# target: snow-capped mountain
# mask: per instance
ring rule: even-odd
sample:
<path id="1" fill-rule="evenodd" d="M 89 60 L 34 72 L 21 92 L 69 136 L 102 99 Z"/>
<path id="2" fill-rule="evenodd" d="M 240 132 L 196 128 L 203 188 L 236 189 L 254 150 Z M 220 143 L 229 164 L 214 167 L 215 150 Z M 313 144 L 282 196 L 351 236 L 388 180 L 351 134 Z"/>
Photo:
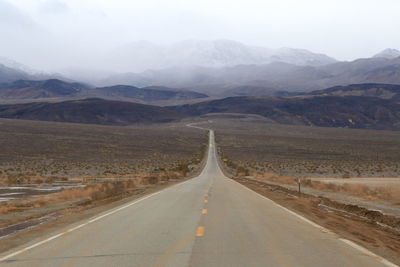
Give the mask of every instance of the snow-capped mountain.
<path id="1" fill-rule="evenodd" d="M 32 68 L 18 62 L 5 57 L 0 56 L 0 64 L 1 64 L 9 68 L 26 73 L 32 75 L 39 74 L 40 72 L 36 70 L 32 69 Z"/>
<path id="2" fill-rule="evenodd" d="M 395 58 L 400 57 L 400 51 L 396 49 L 394 49 L 388 48 L 373 56 L 375 58 L 386 58 L 391 59 Z"/>
<path id="3" fill-rule="evenodd" d="M 114 51 L 106 58 L 107 64 L 111 64 L 115 70 L 126 72 L 138 72 L 150 69 L 160 69 L 187 65 L 207 67 L 226 67 L 244 64 L 248 65 L 253 64 L 266 64 L 274 62 L 281 62 L 299 65 L 310 65 L 315 66 L 324 65 L 336 62 L 336 60 L 323 54 L 314 53 L 307 50 L 289 48 L 271 49 L 263 47 L 249 46 L 236 41 L 226 40 L 200 41 L 198 40 L 189 40 L 167 45 L 157 45 L 144 41 L 139 42 L 123 46 Z"/>

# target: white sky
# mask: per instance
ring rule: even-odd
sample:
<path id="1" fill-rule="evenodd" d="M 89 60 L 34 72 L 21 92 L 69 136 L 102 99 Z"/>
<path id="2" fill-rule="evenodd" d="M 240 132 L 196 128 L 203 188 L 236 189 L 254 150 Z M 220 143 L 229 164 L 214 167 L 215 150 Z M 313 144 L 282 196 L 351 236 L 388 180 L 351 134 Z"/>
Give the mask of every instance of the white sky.
<path id="1" fill-rule="evenodd" d="M 83 58 L 87 60 L 120 45 L 140 40 L 146 40 L 157 43 L 169 43 L 189 39 L 230 39 L 248 44 L 276 48 L 283 47 L 304 48 L 316 52 L 324 53 L 340 60 L 350 60 L 361 57 L 368 57 L 386 48 L 400 48 L 400 0 L 174 0 L 0 0 L 0 55 L 28 64 L 36 68 L 49 69 L 72 65 Z"/>

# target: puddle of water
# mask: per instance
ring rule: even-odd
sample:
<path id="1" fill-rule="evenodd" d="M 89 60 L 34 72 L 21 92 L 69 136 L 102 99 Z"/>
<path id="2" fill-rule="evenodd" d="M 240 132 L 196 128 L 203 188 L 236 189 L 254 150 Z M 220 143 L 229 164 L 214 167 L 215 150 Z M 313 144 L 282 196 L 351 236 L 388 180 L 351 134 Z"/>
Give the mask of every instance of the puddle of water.
<path id="1" fill-rule="evenodd" d="M 8 201 L 16 199 L 14 198 L 6 198 L 0 197 L 0 202 L 5 202 Z"/>
<path id="2" fill-rule="evenodd" d="M 50 214 L 37 219 L 34 219 L 29 221 L 16 224 L 3 228 L 0 229 L 0 240 L 16 233 L 23 230 L 35 227 L 44 223 L 46 223 L 55 220 L 60 217 L 60 215 L 54 214 Z"/>
<path id="3" fill-rule="evenodd" d="M 33 197 L 59 192 L 65 189 L 86 187 L 85 185 L 75 184 L 43 184 L 39 185 L 24 185 L 20 186 L 0 187 L 0 202 L 4 202 L 6 201 L 28 197 Z"/>
<path id="4" fill-rule="evenodd" d="M 23 190 L 30 189 L 30 187 L 16 187 L 10 186 L 12 187 L 0 187 L 0 190 Z"/>
<path id="5" fill-rule="evenodd" d="M 15 195 L 19 195 L 24 193 L 19 192 L 15 192 L 13 193 L 8 193 L 0 194 L 0 197 L 10 196 Z"/>

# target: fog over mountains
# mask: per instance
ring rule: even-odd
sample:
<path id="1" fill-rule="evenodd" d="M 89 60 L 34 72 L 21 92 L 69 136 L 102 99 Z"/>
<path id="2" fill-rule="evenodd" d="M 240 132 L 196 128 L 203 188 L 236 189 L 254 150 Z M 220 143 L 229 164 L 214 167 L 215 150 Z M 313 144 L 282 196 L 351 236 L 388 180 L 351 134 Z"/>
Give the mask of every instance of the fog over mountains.
<path id="1" fill-rule="evenodd" d="M 239 42 L 228 40 L 214 40 L 210 41 L 192 40 L 188 40 L 166 45 L 158 45 L 145 41 L 137 42 L 123 46 L 113 51 L 106 56 L 106 60 L 110 67 L 120 72 L 140 72 L 151 69 L 154 70 L 182 66 L 221 67 L 226 67 L 238 65 L 266 64 L 279 61 L 281 62 L 298 65 L 309 65 L 316 66 L 323 65 L 335 62 L 336 60 L 325 55 L 314 53 L 307 50 L 289 48 L 271 49 L 264 47 L 249 46 Z"/>
<path id="2" fill-rule="evenodd" d="M 214 96 L 253 95 L 277 95 L 275 91 L 285 91 L 289 92 L 318 90 L 334 86 L 362 83 L 375 83 L 400 84 L 400 51 L 393 49 L 386 49 L 369 58 L 360 59 L 348 62 L 340 62 L 326 55 L 315 53 L 302 49 L 287 48 L 273 49 L 246 45 L 239 42 L 228 40 L 215 40 L 209 41 L 189 40 L 167 45 L 158 45 L 143 41 L 123 46 L 104 55 L 99 55 L 97 64 L 100 71 L 93 69 L 71 69 L 60 74 L 48 74 L 33 70 L 26 66 L 6 58 L 0 58 L 0 83 L 8 83 L 18 80 L 41 80 L 55 78 L 71 82 L 74 81 L 86 83 L 96 87 L 120 85 L 127 85 L 139 87 L 162 86 L 187 89 Z"/>
<path id="3" fill-rule="evenodd" d="M 395 58 L 400 57 L 400 51 L 396 49 L 394 49 L 388 48 L 379 53 L 375 55 L 374 54 L 374 58 L 386 58 L 391 59 Z"/>
<path id="4" fill-rule="evenodd" d="M 140 73 L 127 73 L 112 75 L 102 80 L 97 81 L 100 85 L 127 84 L 141 86 L 161 85 L 170 87 L 181 88 L 186 88 L 197 91 L 204 92 L 211 95 L 224 95 L 226 91 L 245 86 L 266 88 L 281 91 L 308 91 L 322 89 L 334 86 L 361 83 L 379 83 L 400 84 L 400 57 L 390 58 L 377 56 L 370 58 L 360 59 L 348 62 L 337 62 L 329 64 L 316 66 L 308 65 L 297 65 L 278 61 L 267 64 L 253 64 L 247 65 L 243 64 L 239 65 L 216 68 L 197 66 L 180 66 L 156 70 L 150 70 Z"/>
<path id="5" fill-rule="evenodd" d="M 102 58 L 104 67 L 111 69 L 119 63 L 122 71 L 96 73 L 93 69 L 85 79 L 85 72 L 80 71 L 81 77 L 39 72 L 11 60 L 1 59 L 0 64 L 0 117 L 8 118 L 119 125 L 173 121 L 215 113 L 232 113 L 257 114 L 273 122 L 288 124 L 396 130 L 400 128 L 400 51 L 393 49 L 387 49 L 371 57 L 347 62 L 336 61 L 328 56 L 299 49 L 270 49 L 247 46 L 234 41 L 219 40 L 215 41 L 187 41 L 168 46 L 158 46 L 143 42 L 128 46 Z M 132 70 L 146 65 L 148 69 L 136 72 Z"/>

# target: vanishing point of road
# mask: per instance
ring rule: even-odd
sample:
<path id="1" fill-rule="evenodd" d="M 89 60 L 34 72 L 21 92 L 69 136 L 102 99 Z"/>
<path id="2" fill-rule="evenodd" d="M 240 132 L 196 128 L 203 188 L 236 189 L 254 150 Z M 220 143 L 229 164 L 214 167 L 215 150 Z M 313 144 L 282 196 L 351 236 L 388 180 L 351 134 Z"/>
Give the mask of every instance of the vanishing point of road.
<path id="1" fill-rule="evenodd" d="M 33 242 L 0 256 L 1 265 L 10 266 L 146 266 L 194 266 L 199 267 L 216 266 L 220 267 L 229 266 L 359 266 L 388 266 L 390 263 L 351 242 L 341 238 L 280 206 L 234 181 L 224 176 L 218 164 L 215 148 L 214 133 L 210 131 L 208 158 L 202 173 L 197 177 L 175 185 L 99 215 L 90 220 L 73 225 L 45 239 Z"/>

